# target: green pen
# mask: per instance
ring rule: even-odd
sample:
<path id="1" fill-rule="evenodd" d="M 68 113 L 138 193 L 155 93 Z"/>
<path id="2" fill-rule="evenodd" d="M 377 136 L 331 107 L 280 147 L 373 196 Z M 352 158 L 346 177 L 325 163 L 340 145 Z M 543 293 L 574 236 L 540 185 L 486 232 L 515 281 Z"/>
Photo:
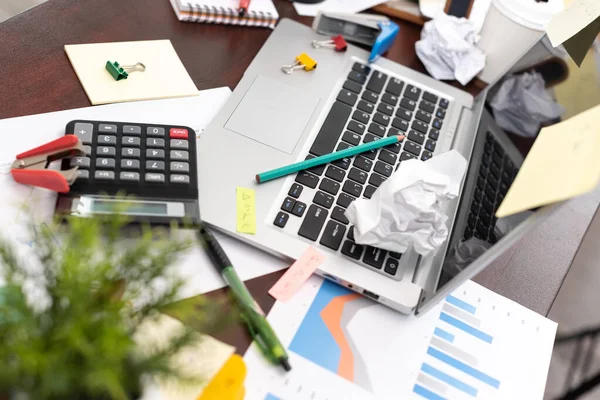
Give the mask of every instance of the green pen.
<path id="1" fill-rule="evenodd" d="M 202 224 L 199 228 L 199 237 L 210 259 L 219 270 L 224 280 L 228 285 L 242 312 L 242 317 L 247 324 L 250 332 L 252 336 L 265 355 L 271 362 L 282 365 L 286 372 L 291 370 L 287 353 L 258 305 L 255 301 L 242 280 L 240 279 L 226 254 L 212 233 Z"/>
<path id="2" fill-rule="evenodd" d="M 403 140 L 405 135 L 396 135 L 366 143 L 353 147 L 327 154 L 307 160 L 302 161 L 286 166 L 258 174 L 255 177 L 257 183 L 261 183 L 314 167 L 325 164 L 347 157 L 351 157 L 365 152 L 394 144 Z"/>

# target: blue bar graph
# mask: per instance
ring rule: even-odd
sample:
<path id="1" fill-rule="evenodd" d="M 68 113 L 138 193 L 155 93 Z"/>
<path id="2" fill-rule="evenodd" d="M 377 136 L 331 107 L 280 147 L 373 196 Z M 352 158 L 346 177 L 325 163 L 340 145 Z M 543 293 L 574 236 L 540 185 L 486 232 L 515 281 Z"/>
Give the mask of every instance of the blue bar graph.
<path id="1" fill-rule="evenodd" d="M 454 335 L 440 328 L 438 328 L 436 327 L 434 331 L 434 335 L 439 337 L 451 343 L 454 341 Z"/>
<path id="2" fill-rule="evenodd" d="M 443 312 L 440 315 L 440 320 L 448 323 L 459 329 L 488 343 L 492 344 L 493 337 L 483 332 L 478 329 L 471 326 Z"/>
<path id="3" fill-rule="evenodd" d="M 275 396 L 270 393 L 268 393 L 265 398 L 264 400 L 280 400 L 279 398 Z"/>
<path id="4" fill-rule="evenodd" d="M 446 400 L 444 397 L 440 396 L 433 392 L 417 384 L 416 383 L 413 389 L 413 392 L 429 400 Z"/>
<path id="5" fill-rule="evenodd" d="M 484 373 L 436 349 L 432 347 L 428 347 L 427 353 L 437 359 L 453 367 L 458 369 L 471 376 L 495 388 L 499 387 L 500 383 L 499 381 Z"/>
<path id="6" fill-rule="evenodd" d="M 451 295 L 446 296 L 446 301 L 451 304 L 464 310 L 472 314 L 475 314 L 476 308 L 476 307 L 469 304 Z"/>
<path id="7" fill-rule="evenodd" d="M 424 363 L 421 368 L 422 371 L 468 394 L 472 396 L 477 396 L 477 389 L 449 375 L 433 367 L 428 364 Z"/>

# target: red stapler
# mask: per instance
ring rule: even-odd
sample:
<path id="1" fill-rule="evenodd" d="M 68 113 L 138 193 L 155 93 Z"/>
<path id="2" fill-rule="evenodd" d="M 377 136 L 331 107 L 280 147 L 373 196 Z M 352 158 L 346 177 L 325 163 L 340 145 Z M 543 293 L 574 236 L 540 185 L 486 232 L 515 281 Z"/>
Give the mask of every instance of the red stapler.
<path id="1" fill-rule="evenodd" d="M 20 183 L 44 188 L 58 192 L 65 193 L 69 192 L 70 186 L 77 178 L 77 167 L 62 171 L 46 169 L 51 162 L 74 156 L 85 156 L 83 146 L 76 135 L 66 135 L 58 139 L 18 155 L 12 165 L 11 169 L 11 173 L 15 181 Z"/>

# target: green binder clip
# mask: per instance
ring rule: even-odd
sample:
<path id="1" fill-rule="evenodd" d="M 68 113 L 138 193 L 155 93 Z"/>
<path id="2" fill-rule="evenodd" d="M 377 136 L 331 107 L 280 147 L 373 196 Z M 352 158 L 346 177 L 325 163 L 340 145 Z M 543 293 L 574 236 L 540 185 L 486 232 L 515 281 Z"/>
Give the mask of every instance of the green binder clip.
<path id="1" fill-rule="evenodd" d="M 117 81 L 128 78 L 130 72 L 144 72 L 146 68 L 144 64 L 139 62 L 134 65 L 120 66 L 118 62 L 107 61 L 105 68 L 110 73 L 113 78 Z"/>

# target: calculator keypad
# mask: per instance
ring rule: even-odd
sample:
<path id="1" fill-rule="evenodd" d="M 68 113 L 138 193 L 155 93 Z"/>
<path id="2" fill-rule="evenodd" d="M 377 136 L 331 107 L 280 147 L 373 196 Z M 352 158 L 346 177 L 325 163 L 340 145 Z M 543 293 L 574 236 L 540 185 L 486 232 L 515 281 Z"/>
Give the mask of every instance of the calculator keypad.
<path id="1" fill-rule="evenodd" d="M 112 122 L 73 121 L 67 125 L 67 134 L 75 134 L 84 146 L 85 157 L 74 157 L 63 162 L 62 169 L 78 166 L 78 177 L 70 191 L 74 193 L 96 194 L 124 192 L 150 198 L 166 198 L 173 197 L 197 199 L 197 184 L 195 154 L 196 149 L 194 131 L 189 128 L 180 127 Z"/>

